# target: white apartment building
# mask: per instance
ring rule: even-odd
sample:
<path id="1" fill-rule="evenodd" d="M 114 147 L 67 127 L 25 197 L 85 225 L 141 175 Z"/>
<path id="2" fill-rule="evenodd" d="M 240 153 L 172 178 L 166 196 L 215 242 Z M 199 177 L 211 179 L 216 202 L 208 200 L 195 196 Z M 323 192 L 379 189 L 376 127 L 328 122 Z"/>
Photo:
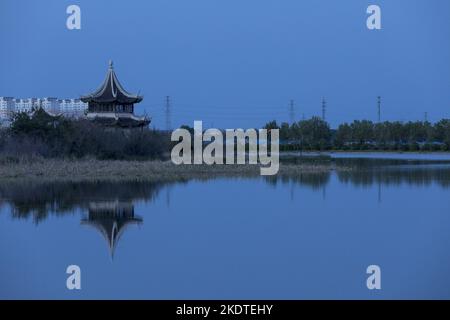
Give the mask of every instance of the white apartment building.
<path id="1" fill-rule="evenodd" d="M 58 114 L 61 112 L 60 109 L 60 105 L 58 99 L 56 98 L 46 97 L 48 98 L 38 98 L 36 102 L 35 106 L 43 108 L 46 112 L 48 112 L 52 114 Z"/>
<path id="2" fill-rule="evenodd" d="M 6 120 L 10 119 L 15 109 L 15 99 L 12 97 L 0 97 L 0 120 Z"/>
<path id="3" fill-rule="evenodd" d="M 15 101 L 15 105 L 14 112 L 31 112 L 33 108 L 36 104 L 37 100 L 36 98 L 29 98 L 25 99 L 16 99 Z"/>
<path id="4" fill-rule="evenodd" d="M 0 97 L 0 122 L 4 122 L 11 119 L 12 113 L 23 112 L 30 112 L 34 109 L 38 108 L 42 108 L 50 114 L 60 114 L 67 117 L 78 118 L 84 116 L 89 104 L 83 102 L 79 99 L 64 99 L 60 100 L 54 97 L 36 98 L 16 99 L 12 97 Z"/>
<path id="5" fill-rule="evenodd" d="M 65 116 L 70 117 L 78 118 L 84 116 L 86 111 L 88 107 L 88 104 L 83 102 L 79 99 L 61 99 L 63 100 L 59 100 L 59 105 L 61 114 Z"/>

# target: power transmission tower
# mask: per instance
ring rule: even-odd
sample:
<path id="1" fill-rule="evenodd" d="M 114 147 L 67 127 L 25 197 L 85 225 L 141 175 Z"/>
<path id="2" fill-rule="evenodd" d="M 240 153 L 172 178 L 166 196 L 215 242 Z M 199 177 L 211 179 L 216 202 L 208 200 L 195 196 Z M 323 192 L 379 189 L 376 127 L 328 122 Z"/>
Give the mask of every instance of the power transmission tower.
<path id="1" fill-rule="evenodd" d="M 289 109 L 289 113 L 290 123 L 293 124 L 295 120 L 295 115 L 294 104 L 294 100 L 290 100 Z"/>
<path id="2" fill-rule="evenodd" d="M 326 117 L 326 102 L 325 98 L 322 98 L 322 120 L 325 121 Z"/>
<path id="3" fill-rule="evenodd" d="M 171 105 L 170 96 L 166 96 L 165 107 L 166 129 L 168 132 L 171 128 Z"/>
<path id="4" fill-rule="evenodd" d="M 382 122 L 381 121 L 381 98 L 379 95 L 377 98 L 377 107 L 378 119 L 378 123 Z"/>

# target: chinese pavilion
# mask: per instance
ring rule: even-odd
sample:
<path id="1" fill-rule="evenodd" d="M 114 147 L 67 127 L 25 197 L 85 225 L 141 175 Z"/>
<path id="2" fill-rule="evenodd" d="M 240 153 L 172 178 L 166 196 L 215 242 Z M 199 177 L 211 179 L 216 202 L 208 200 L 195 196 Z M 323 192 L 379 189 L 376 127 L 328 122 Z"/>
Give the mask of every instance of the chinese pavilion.
<path id="1" fill-rule="evenodd" d="M 149 118 L 136 116 L 134 113 L 134 104 L 143 101 L 143 96 L 131 94 L 125 90 L 119 82 L 113 68 L 113 62 L 109 61 L 109 69 L 102 85 L 94 92 L 88 95 L 83 96 L 80 98 L 83 102 L 88 103 L 87 118 L 94 121 L 102 124 L 106 126 L 128 128 L 144 127 L 149 125 L 151 121 Z"/>

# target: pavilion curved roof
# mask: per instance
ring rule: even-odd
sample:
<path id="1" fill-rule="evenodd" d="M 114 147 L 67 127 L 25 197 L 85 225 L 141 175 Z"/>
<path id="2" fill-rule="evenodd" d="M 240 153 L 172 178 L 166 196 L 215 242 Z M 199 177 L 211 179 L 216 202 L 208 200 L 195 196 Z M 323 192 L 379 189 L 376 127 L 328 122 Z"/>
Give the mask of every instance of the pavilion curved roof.
<path id="1" fill-rule="evenodd" d="M 127 104 L 138 103 L 143 100 L 143 96 L 132 94 L 127 92 L 120 83 L 114 71 L 113 64 L 112 60 L 109 63 L 109 68 L 107 74 L 103 83 L 96 91 L 90 94 L 80 97 L 81 100 L 86 103 L 89 102 L 93 102 L 103 104 L 108 103 Z"/>
<path id="2" fill-rule="evenodd" d="M 134 215 L 134 207 L 130 201 L 130 204 L 117 201 L 107 202 L 94 202 L 90 204 L 88 217 L 81 220 L 81 224 L 90 226 L 98 230 L 106 240 L 111 258 L 113 259 L 116 247 L 122 235 L 129 225 L 134 224 L 138 225 L 143 223 L 143 218 Z"/>

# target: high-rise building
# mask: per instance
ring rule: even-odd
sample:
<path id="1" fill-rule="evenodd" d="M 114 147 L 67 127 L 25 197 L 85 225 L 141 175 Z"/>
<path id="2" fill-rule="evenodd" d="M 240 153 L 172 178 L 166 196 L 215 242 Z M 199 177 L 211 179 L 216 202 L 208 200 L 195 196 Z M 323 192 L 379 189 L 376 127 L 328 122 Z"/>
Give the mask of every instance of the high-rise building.
<path id="1" fill-rule="evenodd" d="M 59 114 L 60 112 L 60 106 L 57 98 L 45 97 L 47 98 L 38 98 L 34 106 L 32 107 L 39 107 L 43 108 L 46 112 L 53 114 Z"/>
<path id="2" fill-rule="evenodd" d="M 37 101 L 37 99 L 35 98 L 29 98 L 25 99 L 17 99 L 15 105 L 14 112 L 31 112 L 34 106 L 35 108 Z"/>
<path id="3" fill-rule="evenodd" d="M 0 120 L 9 120 L 11 117 L 15 109 L 15 99 L 12 97 L 0 97 Z"/>
<path id="4" fill-rule="evenodd" d="M 78 118 L 84 116 L 86 111 L 88 107 L 88 104 L 83 102 L 79 99 L 61 99 L 63 100 L 59 100 L 59 105 L 60 113 L 64 116 L 72 118 Z"/>
<path id="5" fill-rule="evenodd" d="M 30 112 L 38 108 L 42 108 L 47 112 L 54 115 L 60 115 L 73 118 L 78 118 L 84 116 L 89 104 L 83 102 L 79 99 L 64 99 L 60 100 L 54 97 L 17 99 L 12 97 L 0 97 L 0 119 L 3 122 L 11 119 L 14 113 L 25 112 Z"/>

